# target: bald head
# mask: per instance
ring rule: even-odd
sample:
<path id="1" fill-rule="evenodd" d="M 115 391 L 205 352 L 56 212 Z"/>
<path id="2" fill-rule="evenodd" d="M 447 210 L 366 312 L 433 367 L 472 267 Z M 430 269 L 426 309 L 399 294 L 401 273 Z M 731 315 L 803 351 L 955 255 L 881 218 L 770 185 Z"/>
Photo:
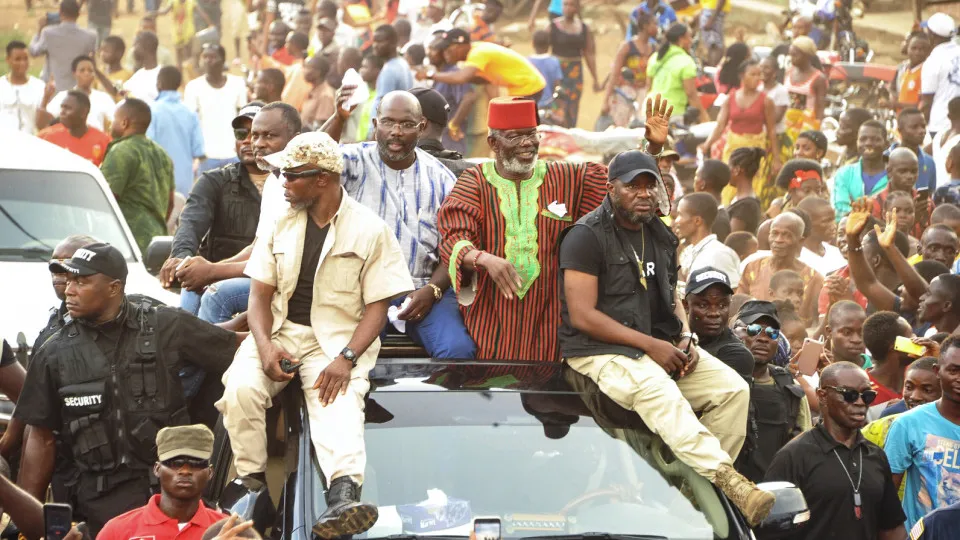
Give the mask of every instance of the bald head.
<path id="1" fill-rule="evenodd" d="M 392 91 L 388 93 L 382 98 L 377 111 L 378 119 L 388 109 L 394 109 L 403 110 L 416 117 L 418 122 L 422 117 L 422 110 L 418 99 L 409 91 Z"/>
<path id="2" fill-rule="evenodd" d="M 802 218 L 797 214 L 789 212 L 784 212 L 779 215 L 772 221 L 771 228 L 786 228 L 792 231 L 799 237 L 803 237 L 804 227 L 804 223 Z"/>
<path id="3" fill-rule="evenodd" d="M 862 379 L 869 382 L 866 372 L 854 363 L 842 361 L 830 364 L 821 372 L 819 385 L 821 389 L 827 386 L 855 386 L 851 381 Z"/>
<path id="4" fill-rule="evenodd" d="M 889 153 L 888 160 L 888 164 L 900 163 L 905 164 L 909 163 L 918 164 L 919 162 L 915 153 L 910 149 L 900 146 Z"/>
<path id="5" fill-rule="evenodd" d="M 88 235 L 70 235 L 60 242 L 55 248 L 53 252 L 53 258 L 71 258 L 76 250 L 84 246 L 98 242 L 98 240 Z"/>

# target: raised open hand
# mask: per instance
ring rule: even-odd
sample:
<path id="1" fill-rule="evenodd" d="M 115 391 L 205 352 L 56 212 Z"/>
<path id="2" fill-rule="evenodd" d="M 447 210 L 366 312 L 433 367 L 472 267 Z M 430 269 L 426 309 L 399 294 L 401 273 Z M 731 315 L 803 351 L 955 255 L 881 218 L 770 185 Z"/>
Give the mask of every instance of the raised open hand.
<path id="1" fill-rule="evenodd" d="M 662 145 L 666 143 L 669 129 L 669 121 L 674 109 L 666 99 L 662 98 L 661 94 L 657 94 L 654 98 L 648 98 L 646 102 L 645 137 L 650 143 Z"/>
<path id="2" fill-rule="evenodd" d="M 897 228 L 897 209 L 893 208 L 891 211 L 887 212 L 887 220 L 884 228 L 881 232 L 879 225 L 873 225 L 878 238 L 878 242 L 883 249 L 888 249 L 894 246 Z"/>
<path id="3" fill-rule="evenodd" d="M 861 198 L 851 203 L 851 213 L 847 216 L 846 231 L 847 236 L 858 236 L 862 233 L 871 214 L 870 211 L 871 201 L 866 198 Z"/>

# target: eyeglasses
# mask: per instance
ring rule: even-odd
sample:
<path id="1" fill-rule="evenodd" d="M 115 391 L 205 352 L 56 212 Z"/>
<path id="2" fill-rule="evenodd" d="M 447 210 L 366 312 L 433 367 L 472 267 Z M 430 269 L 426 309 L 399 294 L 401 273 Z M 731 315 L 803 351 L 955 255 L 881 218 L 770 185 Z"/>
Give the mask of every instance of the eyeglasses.
<path id="1" fill-rule="evenodd" d="M 312 169 L 314 170 L 309 170 L 297 172 L 278 170 L 274 172 L 278 178 L 285 178 L 288 180 L 295 180 L 303 178 L 307 178 L 321 175 L 330 172 L 323 169 Z"/>
<path id="2" fill-rule="evenodd" d="M 381 120 L 378 120 L 378 125 L 388 130 L 392 129 L 398 126 L 404 131 L 411 131 L 417 128 L 420 124 L 419 122 L 409 121 L 397 121 L 390 119 L 385 119 Z"/>
<path id="3" fill-rule="evenodd" d="M 822 386 L 822 388 L 829 389 L 838 392 L 846 403 L 854 404 L 859 400 L 857 399 L 862 399 L 865 405 L 869 405 L 877 398 L 877 392 L 873 390 L 865 390 L 861 392 L 855 389 L 845 387 L 831 386 Z"/>
<path id="4" fill-rule="evenodd" d="M 178 470 L 186 465 L 193 469 L 204 469 L 210 467 L 210 460 L 182 456 L 169 459 L 161 462 L 162 465 L 171 469 Z"/>
<path id="5" fill-rule="evenodd" d="M 251 130 L 247 128 L 235 128 L 233 130 L 234 136 L 237 141 L 241 141 L 245 140 L 250 136 Z"/>
<path id="6" fill-rule="evenodd" d="M 755 323 L 746 326 L 745 328 L 748 336 L 753 337 L 759 335 L 763 330 L 771 340 L 778 340 L 780 335 L 780 330 L 772 327 L 760 325 Z"/>

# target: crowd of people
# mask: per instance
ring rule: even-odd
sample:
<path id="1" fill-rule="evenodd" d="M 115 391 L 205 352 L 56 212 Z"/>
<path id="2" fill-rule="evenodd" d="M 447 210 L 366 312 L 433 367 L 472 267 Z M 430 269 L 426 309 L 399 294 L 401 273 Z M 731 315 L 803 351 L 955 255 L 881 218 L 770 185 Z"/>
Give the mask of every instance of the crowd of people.
<path id="1" fill-rule="evenodd" d="M 355 23 L 371 10 L 366 4 L 275 2 L 246 9 L 248 67 L 243 77 L 229 73 L 227 49 L 203 30 L 221 27 L 218 2 L 174 0 L 143 17 L 127 66 L 125 40 L 111 33 L 112 2 L 88 2 L 90 30 L 77 27 L 81 4 L 60 0 L 59 22 L 45 19 L 32 41 L 6 44 L 9 73 L 0 80 L 1 126 L 39 136 L 98 165 L 142 251 L 154 237 L 173 232 L 172 250 L 158 276 L 163 287 L 180 290 L 180 307 L 168 307 L 125 291 L 128 267 L 120 251 L 89 236 L 70 236 L 54 248 L 49 269 L 61 305 L 52 310 L 24 371 L 5 342 L 0 389 L 18 405 L 0 445 L 5 460 L 22 452 L 16 484 L 0 477 L 0 504 L 27 538 L 43 537 L 42 500 L 70 503 L 82 533 L 104 538 L 166 537 L 233 538 L 264 530 L 266 523 L 238 523 L 200 501 L 212 469 L 213 428 L 222 415 L 238 478 L 227 485 L 221 501 L 257 492 L 267 502 L 267 410 L 281 390 L 299 374 L 328 506 L 312 528 L 323 539 L 365 532 L 378 520 L 378 507 L 361 500 L 365 464 L 364 401 L 384 334 L 405 334 L 435 359 L 561 362 L 592 380 L 610 399 L 639 415 L 685 464 L 718 487 L 755 527 L 776 501 L 760 481 L 790 481 L 802 490 L 812 513 L 799 538 L 942 539 L 960 523 L 960 205 L 960 52 L 953 18 L 938 12 L 907 38 L 894 92 L 895 123 L 880 122 L 874 111 L 850 107 L 840 117 L 836 153 L 821 130 L 828 88 L 816 41 L 797 24 L 786 69 L 772 56 L 759 61 L 741 40 L 724 49 L 727 0 L 703 1 L 698 25 L 688 26 L 664 2 L 646 0 L 635 9 L 606 83 L 598 78 L 595 39 L 575 0 L 551 1 L 547 28 L 533 32 L 534 57 L 519 55 L 494 29 L 504 6 L 488 1 L 464 28 L 452 26 L 442 0 L 415 7 L 388 2 L 380 26 Z M 617 126 L 643 119 L 645 141 L 598 164 L 540 160 L 541 122 L 577 125 L 585 66 Z M 694 31 L 717 70 L 715 84 L 726 97 L 692 183 L 681 196 L 670 135 L 672 116 L 710 117 L 697 91 Z M 160 47 L 156 24 L 172 10 L 175 52 Z M 43 82 L 28 74 L 30 57 L 45 56 Z"/>

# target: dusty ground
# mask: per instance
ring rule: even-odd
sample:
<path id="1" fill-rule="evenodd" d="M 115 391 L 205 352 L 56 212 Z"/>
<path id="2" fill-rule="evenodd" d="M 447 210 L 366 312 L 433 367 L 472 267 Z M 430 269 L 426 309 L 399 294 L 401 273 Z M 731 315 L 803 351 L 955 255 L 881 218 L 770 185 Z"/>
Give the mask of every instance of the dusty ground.
<path id="1" fill-rule="evenodd" d="M 584 17 L 595 34 L 598 54 L 597 63 L 600 80 L 604 79 L 610 70 L 614 55 L 622 40 L 623 33 L 617 20 L 625 20 L 633 3 L 597 5 L 585 2 Z M 28 13 L 22 0 L 0 0 L 0 45 L 13 38 L 27 40 L 36 32 L 37 21 L 46 11 L 56 11 L 56 0 L 35 0 L 33 9 Z M 780 22 L 771 17 L 742 16 L 734 19 L 734 23 L 728 26 L 728 35 L 732 35 L 733 27 L 744 25 L 748 43 L 755 45 L 771 45 L 770 41 L 762 31 L 768 21 Z M 587 74 L 587 82 L 580 109 L 579 127 L 591 129 L 601 109 L 601 96 L 591 90 L 591 78 Z M 500 33 L 511 38 L 515 49 L 524 54 L 531 54 L 530 35 L 524 22 L 503 21 L 499 25 Z M 138 13 L 126 14 L 125 0 L 121 0 L 121 16 L 114 22 L 113 33 L 123 36 L 130 43 L 137 27 L 139 18 L 143 10 L 142 0 L 136 0 Z M 233 42 L 237 12 L 233 7 L 239 5 L 239 0 L 223 0 L 225 45 L 232 61 L 235 53 Z M 899 57 L 899 43 L 873 42 L 873 47 L 879 52 L 875 61 L 885 63 L 894 63 Z M 161 44 L 170 48 L 171 39 L 170 17 L 160 17 L 158 24 Z M 39 72 L 40 61 L 35 59 L 33 67 Z M 80 24 L 86 26 L 86 21 L 82 16 Z M 4 71 L 2 61 L 0 56 L 0 71 Z M 539 23 L 546 26 L 545 16 Z"/>

